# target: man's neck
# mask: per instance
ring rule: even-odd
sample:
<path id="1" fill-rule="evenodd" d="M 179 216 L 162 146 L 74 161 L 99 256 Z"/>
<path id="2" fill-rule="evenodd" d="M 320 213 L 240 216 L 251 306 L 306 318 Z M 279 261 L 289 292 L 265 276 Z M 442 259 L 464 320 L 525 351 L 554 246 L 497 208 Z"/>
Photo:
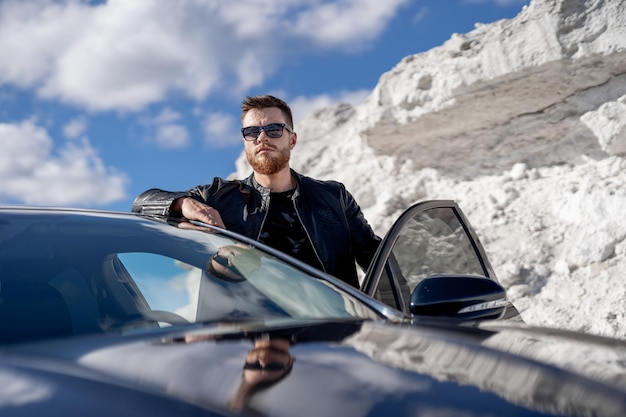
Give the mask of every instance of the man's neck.
<path id="1" fill-rule="evenodd" d="M 273 192 L 283 192 L 288 191 L 294 189 L 296 185 L 295 180 L 292 176 L 291 171 L 288 166 L 280 171 L 274 174 L 270 175 L 266 175 L 255 172 L 254 175 L 256 182 L 260 185 L 271 190 Z"/>

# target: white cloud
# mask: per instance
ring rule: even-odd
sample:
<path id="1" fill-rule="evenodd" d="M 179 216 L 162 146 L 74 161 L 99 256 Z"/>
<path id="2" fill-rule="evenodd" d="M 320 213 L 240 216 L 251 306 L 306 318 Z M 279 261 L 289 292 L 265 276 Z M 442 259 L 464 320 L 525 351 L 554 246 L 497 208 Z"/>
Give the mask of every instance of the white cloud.
<path id="1" fill-rule="evenodd" d="M 125 198 L 125 188 L 128 181 L 124 174 L 104 165 L 86 138 L 79 141 L 67 142 L 55 155 L 52 141 L 45 129 L 28 120 L 17 124 L 0 123 L 0 189 L 0 200 L 14 200 L 27 204 L 87 206 L 108 204 Z"/>
<path id="2" fill-rule="evenodd" d="M 414 24 L 418 24 L 428 17 L 431 13 L 430 9 L 426 7 L 421 7 L 414 15 L 411 21 Z"/>
<path id="3" fill-rule="evenodd" d="M 241 143 L 241 136 L 239 133 L 240 126 L 237 120 L 232 115 L 223 113 L 213 113 L 206 115 L 203 124 L 205 135 L 205 143 L 215 146 L 220 146 L 222 147 L 236 145 Z"/>
<path id="4" fill-rule="evenodd" d="M 353 41 L 355 50 L 363 44 L 376 38 L 381 34 L 389 20 L 394 16 L 397 11 L 407 0 L 340 0 L 332 2 L 319 2 L 313 7 L 304 10 L 298 14 L 292 33 L 311 39 L 319 45 L 333 47 L 337 46 L 344 47 Z"/>
<path id="5" fill-rule="evenodd" d="M 282 65 L 284 49 L 289 48 L 290 54 L 314 44 L 322 48 L 358 49 L 381 34 L 388 22 L 406 0 L 340 0 L 330 3 L 324 0 L 311 0 L 303 4 L 298 0 L 243 0 L 236 2 L 210 2 L 199 0 L 183 0 L 173 3 L 160 0 L 110 0 L 99 5 L 72 0 L 3 0 L 0 4 L 0 56 L 11 58 L 0 60 L 0 82 L 36 90 L 41 97 L 73 104 L 92 110 L 138 110 L 149 104 L 164 100 L 171 93 L 181 93 L 195 100 L 201 100 L 217 90 L 231 94 L 239 94 L 249 88 L 260 85 Z"/>
<path id="6" fill-rule="evenodd" d="M 181 117 L 180 113 L 177 112 L 166 106 L 161 112 L 161 113 L 154 118 L 154 123 L 163 125 L 164 124 L 170 124 L 179 121 Z"/>
<path id="7" fill-rule="evenodd" d="M 186 128 L 183 125 L 169 124 L 168 125 L 158 126 L 157 133 L 155 140 L 160 147 L 167 149 L 171 149 L 184 148 L 190 143 L 189 134 Z"/>
<path id="8" fill-rule="evenodd" d="M 148 120 L 144 120 L 144 124 L 151 130 L 154 130 L 154 136 L 148 140 L 163 149 L 178 149 L 186 147 L 190 144 L 190 136 L 188 130 L 183 124 L 177 123 L 181 118 L 181 114 L 166 106 L 158 115 L 153 118 Z"/>
<path id="9" fill-rule="evenodd" d="M 57 62 L 64 52 L 74 41 L 75 37 L 83 32 L 85 27 L 89 25 L 90 15 L 90 9 L 73 2 L 67 4 L 43 0 L 14 1 L 10 0 L 0 2 L 0 55 L 4 57 L 0 62 L 0 83 L 10 83 L 23 87 L 33 87 L 51 75 Z"/>
<path id="10" fill-rule="evenodd" d="M 85 131 L 87 127 L 87 121 L 84 117 L 80 117 L 72 120 L 64 126 L 63 130 L 65 137 L 71 139 L 75 139 L 81 136 Z"/>

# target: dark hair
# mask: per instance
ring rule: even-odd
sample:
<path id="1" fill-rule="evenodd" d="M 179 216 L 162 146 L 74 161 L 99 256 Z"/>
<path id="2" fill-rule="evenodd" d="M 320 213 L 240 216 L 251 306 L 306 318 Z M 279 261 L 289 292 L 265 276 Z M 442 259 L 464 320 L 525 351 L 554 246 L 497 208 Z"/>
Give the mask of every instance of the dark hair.
<path id="1" fill-rule="evenodd" d="M 294 128 L 293 123 L 292 111 L 285 101 L 271 95 L 261 95 L 253 97 L 247 95 L 246 99 L 242 103 L 242 109 L 241 120 L 243 120 L 248 111 L 255 109 L 258 110 L 273 107 L 280 109 L 284 116 L 288 125 L 293 129 Z"/>

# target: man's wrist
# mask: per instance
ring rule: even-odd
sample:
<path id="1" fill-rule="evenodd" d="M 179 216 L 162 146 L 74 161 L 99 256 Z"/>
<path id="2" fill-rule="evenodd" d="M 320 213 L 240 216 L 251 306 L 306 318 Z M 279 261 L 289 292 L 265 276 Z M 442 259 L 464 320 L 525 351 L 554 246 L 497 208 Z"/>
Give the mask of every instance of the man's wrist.
<path id="1" fill-rule="evenodd" d="M 183 200 L 189 197 L 185 196 L 182 196 L 177 198 L 173 200 L 170 206 L 170 212 L 178 214 L 182 214 L 182 208 Z"/>

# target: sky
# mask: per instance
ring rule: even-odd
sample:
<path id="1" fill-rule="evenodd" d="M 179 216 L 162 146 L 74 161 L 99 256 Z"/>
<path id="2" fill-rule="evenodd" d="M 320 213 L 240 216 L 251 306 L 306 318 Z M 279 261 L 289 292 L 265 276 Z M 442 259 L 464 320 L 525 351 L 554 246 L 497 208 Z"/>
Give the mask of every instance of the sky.
<path id="1" fill-rule="evenodd" d="M 295 126 L 313 110 L 342 102 L 358 105 L 369 95 L 382 75 L 407 56 L 441 45 L 455 33 L 467 33 L 477 24 L 515 17 L 530 0 L 115 0 L 103 1 L 73 0 L 0 0 L 0 204 L 16 204 L 95 208 L 128 211 L 135 196 L 151 187 L 180 191 L 211 181 L 214 176 L 226 177 L 235 171 L 234 163 L 242 151 L 240 104 L 246 95 L 273 94 L 287 101 L 293 109 Z"/>

